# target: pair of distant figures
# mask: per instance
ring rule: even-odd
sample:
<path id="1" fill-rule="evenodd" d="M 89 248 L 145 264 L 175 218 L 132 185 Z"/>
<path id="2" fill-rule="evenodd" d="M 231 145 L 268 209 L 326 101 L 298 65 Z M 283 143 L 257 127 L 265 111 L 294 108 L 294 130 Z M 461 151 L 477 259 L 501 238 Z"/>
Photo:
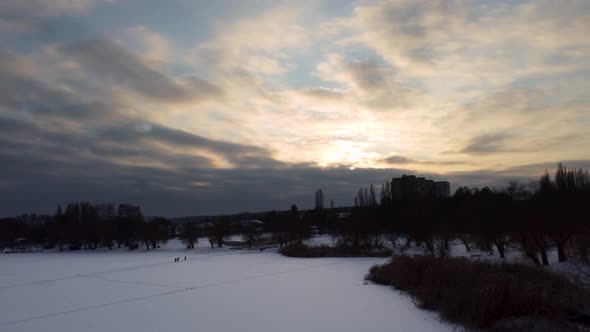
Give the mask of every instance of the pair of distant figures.
<path id="1" fill-rule="evenodd" d="M 178 257 L 174 259 L 174 262 L 179 262 L 180 261 L 180 257 Z M 186 261 L 186 256 L 184 256 L 184 261 Z"/>

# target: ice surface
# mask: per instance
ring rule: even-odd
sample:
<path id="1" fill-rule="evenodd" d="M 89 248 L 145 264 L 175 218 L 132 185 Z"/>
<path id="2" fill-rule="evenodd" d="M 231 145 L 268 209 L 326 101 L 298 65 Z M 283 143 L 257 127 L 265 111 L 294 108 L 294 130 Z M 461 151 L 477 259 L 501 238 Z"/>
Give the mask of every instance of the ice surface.
<path id="1" fill-rule="evenodd" d="M 19 254 L 0 254 L 0 331 L 283 331 L 451 331 L 456 328 L 439 321 L 436 314 L 417 309 L 408 297 L 388 287 L 363 283 L 363 278 L 369 267 L 386 260 L 375 258 L 329 258 L 307 259 L 287 258 L 273 251 L 214 249 L 207 248 L 207 242 L 202 240 L 196 250 L 187 250 L 174 240 L 156 251 L 142 250 L 131 252 L 122 249 L 110 251 Z M 181 262 L 175 263 L 173 257 L 181 257 Z"/>

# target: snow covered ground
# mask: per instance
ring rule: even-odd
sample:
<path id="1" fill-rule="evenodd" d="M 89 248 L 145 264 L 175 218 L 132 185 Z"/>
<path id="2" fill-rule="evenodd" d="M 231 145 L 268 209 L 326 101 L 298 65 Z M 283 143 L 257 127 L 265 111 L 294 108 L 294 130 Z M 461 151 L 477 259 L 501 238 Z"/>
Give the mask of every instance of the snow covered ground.
<path id="1" fill-rule="evenodd" d="M 131 252 L 122 249 L 110 251 L 50 252 L 0 255 L 0 331 L 292 331 L 454 331 L 455 327 L 440 322 L 436 314 L 417 309 L 409 298 L 387 287 L 363 283 L 363 278 L 369 267 L 386 260 L 375 258 L 343 258 L 301 259 L 284 257 L 273 251 L 209 249 L 206 240 L 201 240 L 196 250 L 187 250 L 174 240 L 155 251 L 142 250 Z M 181 262 L 175 263 L 174 257 L 181 257 Z"/>

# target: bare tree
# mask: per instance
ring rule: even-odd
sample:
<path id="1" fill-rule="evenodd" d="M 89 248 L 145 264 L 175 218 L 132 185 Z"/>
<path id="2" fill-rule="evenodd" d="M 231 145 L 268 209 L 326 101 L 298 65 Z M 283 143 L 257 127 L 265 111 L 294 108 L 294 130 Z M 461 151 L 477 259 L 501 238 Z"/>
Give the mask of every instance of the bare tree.
<path id="1" fill-rule="evenodd" d="M 251 223 L 247 223 L 242 226 L 242 233 L 243 241 L 247 243 L 249 249 L 250 248 L 251 248 L 254 243 L 259 239 L 262 233 L 261 229 L 258 225 Z"/>
<path id="2" fill-rule="evenodd" d="M 568 179 L 567 169 L 561 162 L 559 163 L 558 163 L 556 172 L 555 177 L 555 181 L 557 188 L 560 192 L 565 192 L 569 191 L 568 184 L 569 184 Z"/>
<path id="3" fill-rule="evenodd" d="M 532 193 L 529 187 L 515 180 L 509 182 L 507 186 L 501 190 L 501 192 L 511 197 L 512 200 L 522 200 L 527 199 L 531 197 Z"/>
<path id="4" fill-rule="evenodd" d="M 199 242 L 198 241 L 199 231 L 199 227 L 193 222 L 189 222 L 185 224 L 184 224 L 179 235 L 179 237 L 187 247 L 187 249 L 191 249 L 194 248 L 195 243 Z"/>
<path id="5" fill-rule="evenodd" d="M 392 202 L 392 195 L 390 182 L 389 181 L 382 184 L 381 188 L 380 199 L 380 205 L 385 207 L 386 206 L 390 206 Z"/>
<path id="6" fill-rule="evenodd" d="M 229 222 L 226 218 L 222 218 L 222 219 L 217 221 L 212 225 L 211 229 L 214 240 L 218 247 L 218 248 L 222 248 L 223 245 L 226 238 L 229 236 L 230 232 L 230 227 Z"/>
<path id="7" fill-rule="evenodd" d="M 379 204 L 377 202 L 375 189 L 373 185 L 371 183 L 369 190 L 369 206 L 374 207 L 375 207 Z"/>
<path id="8" fill-rule="evenodd" d="M 546 170 L 544 174 L 541 177 L 539 181 L 539 192 L 543 194 L 549 193 L 553 191 L 553 184 L 549 175 L 548 171 Z"/>

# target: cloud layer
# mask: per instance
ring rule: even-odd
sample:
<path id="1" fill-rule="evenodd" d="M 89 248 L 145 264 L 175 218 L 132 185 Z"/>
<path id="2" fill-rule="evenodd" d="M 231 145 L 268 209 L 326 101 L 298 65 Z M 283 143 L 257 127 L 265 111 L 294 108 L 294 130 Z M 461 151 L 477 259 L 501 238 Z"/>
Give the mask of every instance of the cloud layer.
<path id="1" fill-rule="evenodd" d="M 58 204 L 77 199 L 141 203 L 149 214 L 181 215 L 287 208 L 292 202 L 309 208 L 313 191 L 320 186 L 337 205 L 349 205 L 357 186 L 382 183 L 399 174 L 418 173 L 439 179 L 447 178 L 457 185 L 498 185 L 512 178 L 531 179 L 560 160 L 569 161 L 572 167 L 589 167 L 590 87 L 590 4 L 585 1 L 412 1 L 408 0 L 344 1 L 336 7 L 321 1 L 248 3 L 225 0 L 214 6 L 206 2 L 170 2 L 175 19 L 140 1 L 53 1 L 27 0 L 0 4 L 0 150 L 0 198 L 4 203 L 0 216 L 32 210 L 48 213 Z"/>

